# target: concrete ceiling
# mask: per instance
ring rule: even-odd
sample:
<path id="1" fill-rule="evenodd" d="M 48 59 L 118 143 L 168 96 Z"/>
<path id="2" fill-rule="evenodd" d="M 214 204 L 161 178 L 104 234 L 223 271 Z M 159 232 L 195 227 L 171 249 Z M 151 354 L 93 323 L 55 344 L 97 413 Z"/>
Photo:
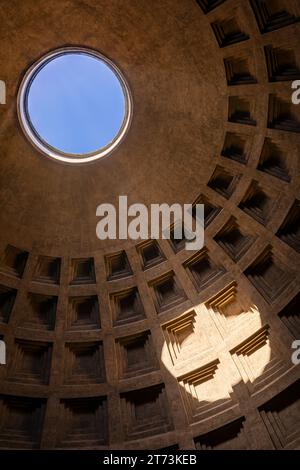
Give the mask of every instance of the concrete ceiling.
<path id="1" fill-rule="evenodd" d="M 225 72 L 221 55 L 209 23 L 193 0 L 148 1 L 144 0 L 92 0 L 83 2 L 67 0 L 41 1 L 28 0 L 21 3 L 17 1 L 6 2 L 0 13 L 1 65 L 1 77 L 7 84 L 7 105 L 0 108 L 1 157 L 0 162 L 0 225 L 6 229 L 0 233 L 3 246 L 8 242 L 30 250 L 33 246 L 40 251 L 60 255 L 68 250 L 77 254 L 100 249 L 104 246 L 96 237 L 96 207 L 103 202 L 117 203 L 118 195 L 128 195 L 130 203 L 180 202 L 191 203 L 214 169 L 214 156 L 218 154 L 223 141 L 227 108 Z M 111 156 L 95 163 L 74 167 L 50 161 L 33 148 L 22 133 L 17 116 L 17 93 L 20 82 L 28 67 L 47 52 L 65 45 L 78 45 L 96 49 L 114 61 L 126 76 L 133 94 L 134 110 L 132 126 L 124 142 Z"/>

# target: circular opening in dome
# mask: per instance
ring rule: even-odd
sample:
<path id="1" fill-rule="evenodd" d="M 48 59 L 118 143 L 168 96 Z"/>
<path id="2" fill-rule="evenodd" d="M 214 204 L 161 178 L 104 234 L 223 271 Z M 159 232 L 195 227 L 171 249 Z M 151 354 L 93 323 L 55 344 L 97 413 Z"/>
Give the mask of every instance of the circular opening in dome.
<path id="1" fill-rule="evenodd" d="M 58 50 L 46 55 L 30 68 L 26 74 L 20 87 L 18 99 L 18 112 L 20 121 L 25 134 L 34 145 L 46 155 L 58 160 L 71 163 L 79 163 L 93 161 L 111 153 L 124 137 L 130 125 L 132 110 L 132 101 L 127 82 L 118 68 L 108 59 L 93 50 L 71 47 Z"/>

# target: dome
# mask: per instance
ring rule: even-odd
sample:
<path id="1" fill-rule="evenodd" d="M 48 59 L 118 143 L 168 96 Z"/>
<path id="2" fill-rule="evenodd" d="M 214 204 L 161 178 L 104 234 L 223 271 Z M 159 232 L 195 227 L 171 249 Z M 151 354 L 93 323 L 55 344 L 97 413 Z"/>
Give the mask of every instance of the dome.
<path id="1" fill-rule="evenodd" d="M 300 79 L 299 30 L 300 8 L 295 0 L 165 0 L 161 2 L 102 0 L 52 0 L 21 2 L 4 1 L 1 13 L 1 78 L 6 85 L 6 104 L 1 104 L 0 215 L 0 339 L 6 348 L 6 364 L 0 364 L 0 449 L 170 449 L 295 449 L 300 447 L 300 368 L 293 358 L 295 340 L 300 340 L 300 159 L 300 106 L 292 103 L 293 83 Z M 112 67 L 121 83 L 127 106 L 119 140 L 111 139 L 106 157 L 76 164 L 51 158 L 48 144 L 41 148 L 24 127 L 22 87 L 45 59 L 68 49 L 91 51 Z M 203 249 L 187 251 L 184 239 L 99 239 L 96 235 L 97 207 L 103 203 L 118 207 L 120 196 L 126 196 L 129 204 L 204 204 L 205 225 Z"/>

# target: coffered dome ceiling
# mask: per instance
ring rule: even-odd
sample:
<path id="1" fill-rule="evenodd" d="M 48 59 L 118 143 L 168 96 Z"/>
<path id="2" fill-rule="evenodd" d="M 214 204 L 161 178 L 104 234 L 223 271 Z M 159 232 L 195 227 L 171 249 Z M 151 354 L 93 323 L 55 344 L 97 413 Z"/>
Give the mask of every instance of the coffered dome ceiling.
<path id="1" fill-rule="evenodd" d="M 291 103 L 291 81 L 300 79 L 300 8 L 297 0 L 147 0 L 85 0 L 23 1 L 4 1 L 0 12 L 1 78 L 7 85 L 7 104 L 0 107 L 1 156 L 0 161 L 0 336 L 7 346 L 7 365 L 0 368 L 0 448 L 197 448 L 272 449 L 300 448 L 299 386 L 299 367 L 291 362 L 293 340 L 300 338 L 300 212 L 299 201 L 300 107 Z M 17 93 L 26 70 L 46 53 L 65 46 L 87 47 L 102 53 L 122 69 L 132 91 L 134 107 L 132 124 L 124 142 L 109 156 L 91 164 L 72 166 L 50 160 L 39 153 L 24 136 L 17 115 Z M 98 240 L 96 236 L 96 207 L 102 203 L 118 204 L 118 195 L 128 195 L 128 203 L 205 203 L 205 249 L 191 255 L 181 244 L 165 240 L 143 242 Z"/>

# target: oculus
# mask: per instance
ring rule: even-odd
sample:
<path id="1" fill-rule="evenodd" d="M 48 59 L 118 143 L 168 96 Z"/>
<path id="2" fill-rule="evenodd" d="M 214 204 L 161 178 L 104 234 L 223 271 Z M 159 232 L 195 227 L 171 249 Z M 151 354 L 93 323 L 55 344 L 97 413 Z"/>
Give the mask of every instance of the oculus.
<path id="1" fill-rule="evenodd" d="M 132 100 L 130 91 L 126 80 L 117 66 L 97 51 L 84 48 L 67 47 L 49 53 L 31 66 L 25 75 L 19 89 L 18 98 L 18 113 L 20 122 L 25 135 L 37 149 L 45 155 L 63 162 L 76 164 L 93 161 L 108 155 L 118 146 L 125 136 L 130 125 L 132 113 Z"/>

